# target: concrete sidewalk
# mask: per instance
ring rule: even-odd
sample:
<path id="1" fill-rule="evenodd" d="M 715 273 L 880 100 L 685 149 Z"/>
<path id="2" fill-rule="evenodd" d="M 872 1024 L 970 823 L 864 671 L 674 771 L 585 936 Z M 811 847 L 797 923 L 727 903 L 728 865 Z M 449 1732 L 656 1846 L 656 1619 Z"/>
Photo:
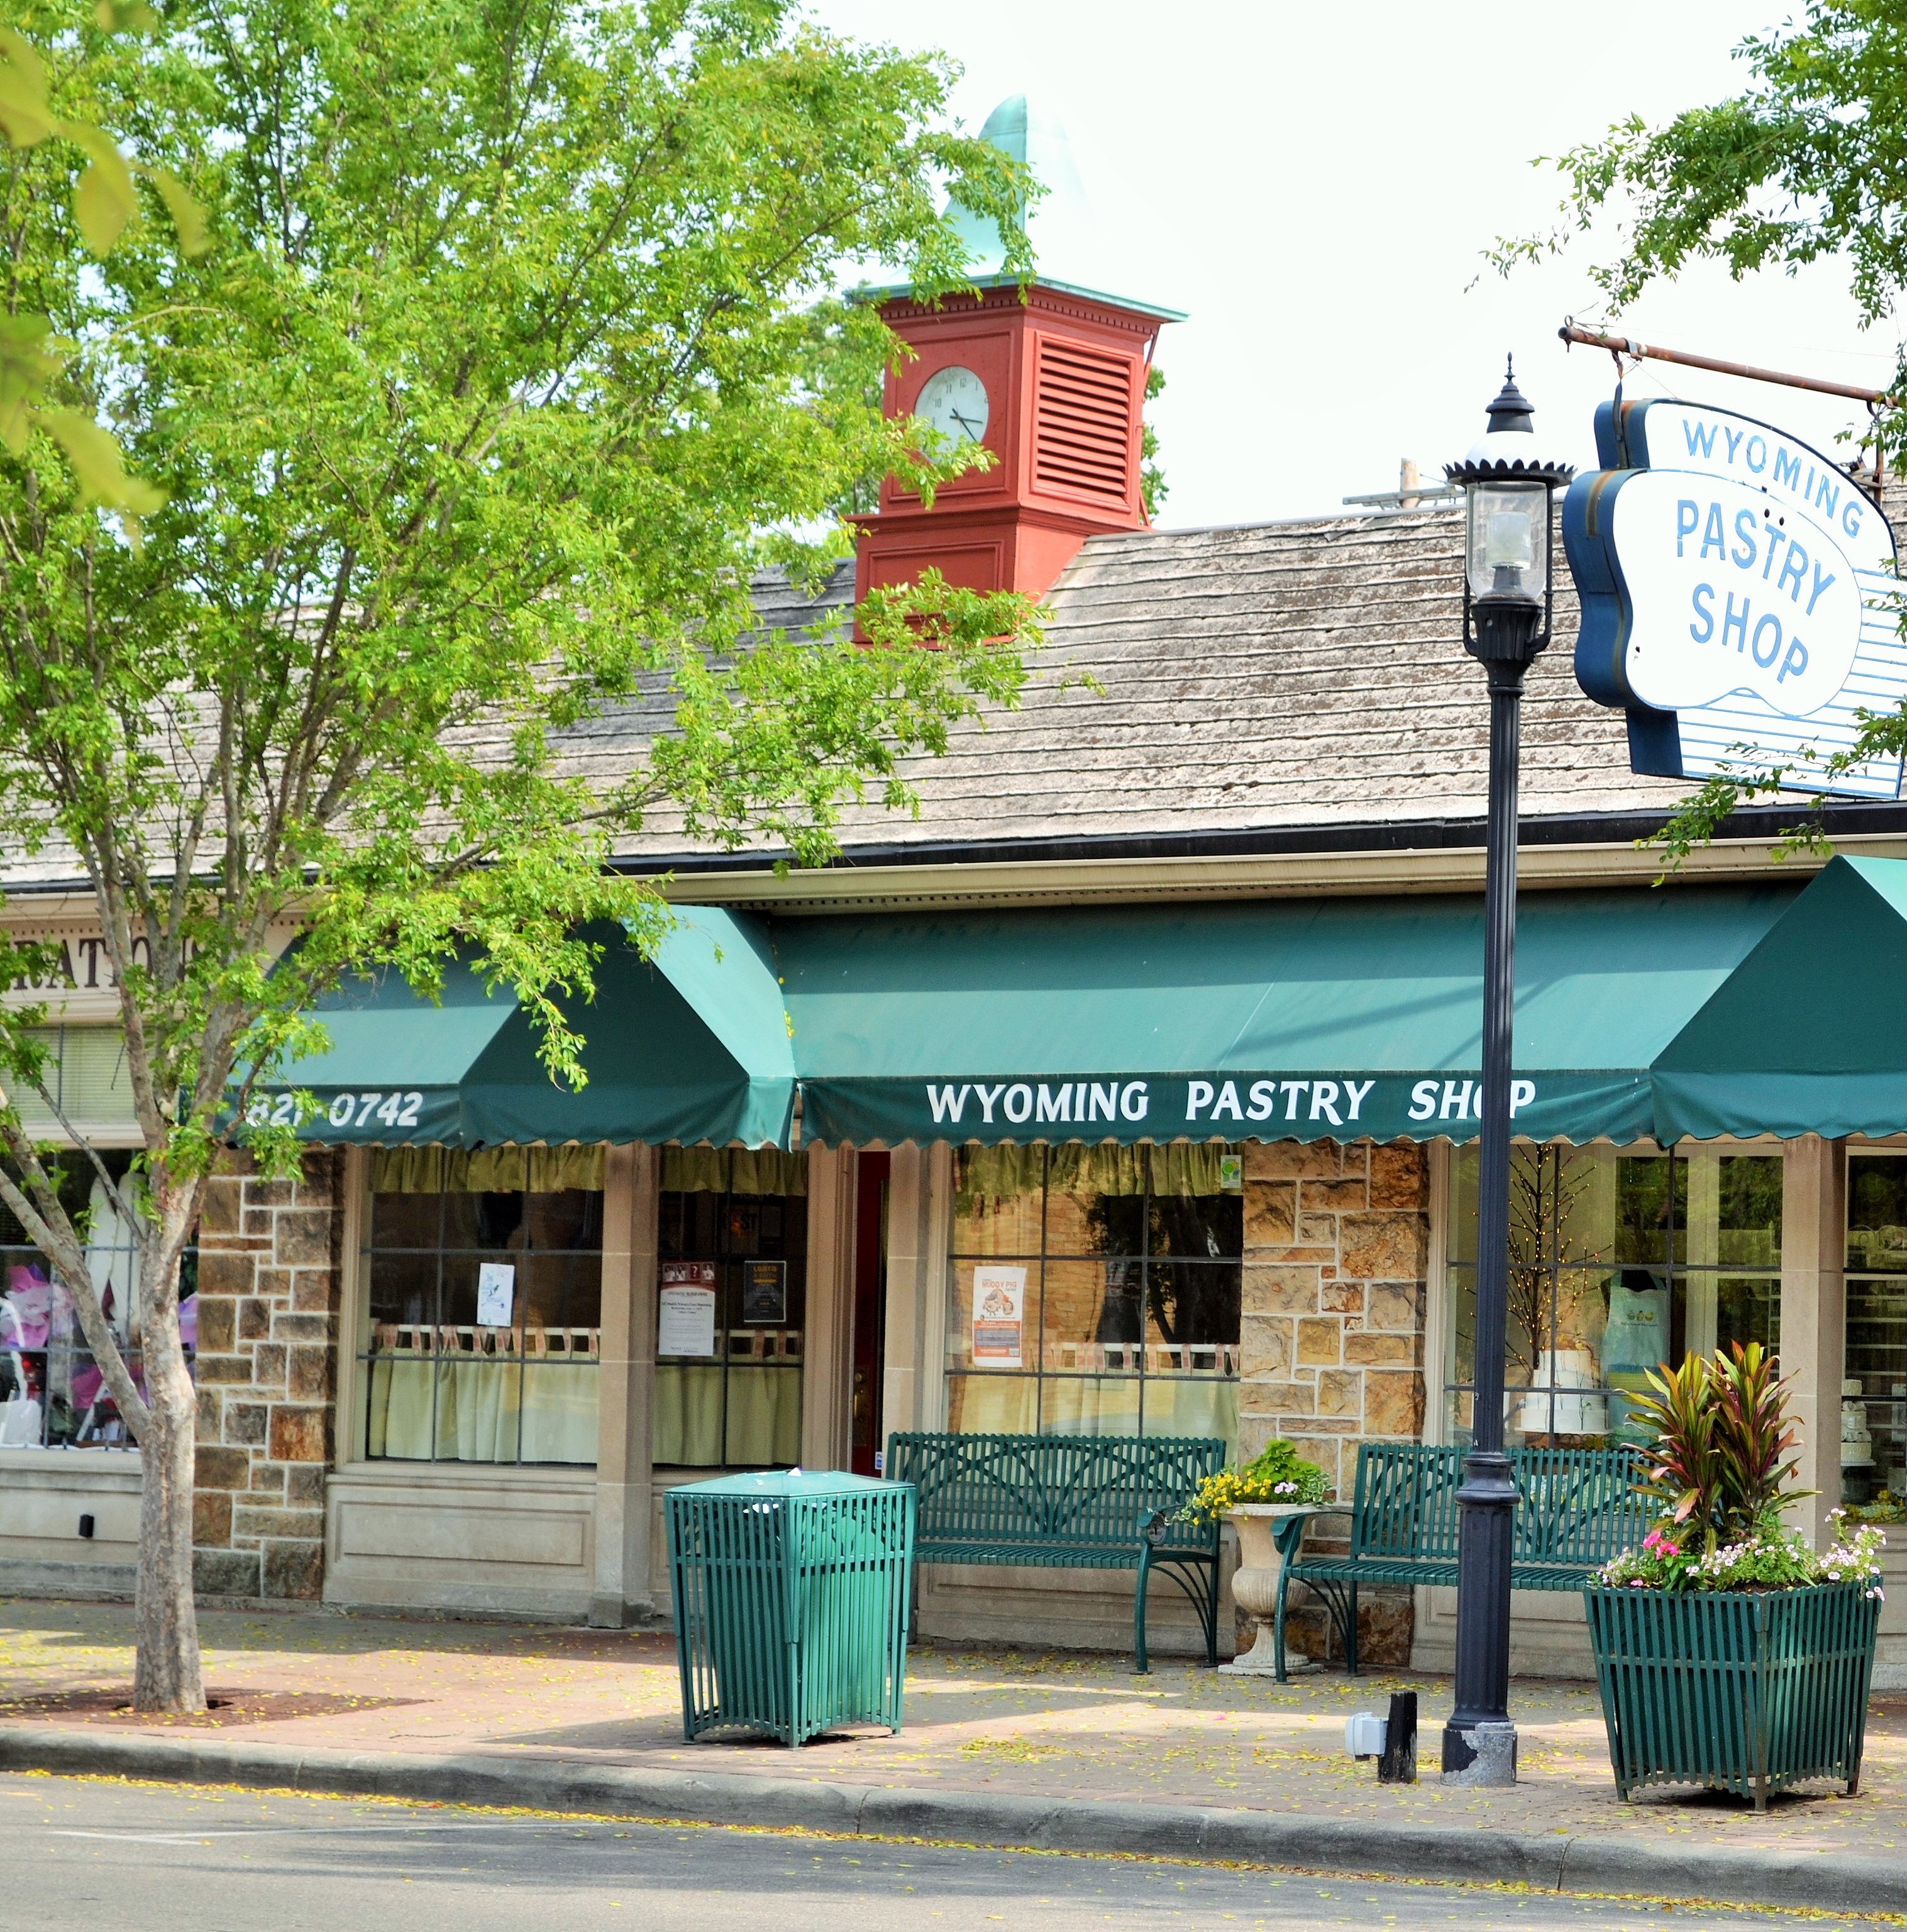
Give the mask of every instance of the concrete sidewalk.
<path id="1" fill-rule="evenodd" d="M 232 1702 L 189 1724 L 136 1723 L 113 1708 L 130 1680 L 130 1610 L 118 1606 L 0 1604 L 0 1766 L 235 1781 L 872 1832 L 1006 1844 L 1041 1843 L 1444 1876 L 1490 1875 L 1584 1888 L 1907 1911 L 1907 1699 L 1876 1699 L 1861 1795 L 1849 1801 L 1834 1786 L 1777 1800 L 1766 1815 L 1714 1794 L 1655 1794 L 1626 1804 L 1615 1798 L 1594 1686 L 1521 1682 L 1513 1688 L 1524 1780 L 1512 1792 L 1377 1785 L 1374 1768 L 1343 1755 L 1342 1718 L 1408 1687 L 1420 1693 L 1428 1766 L 1450 1699 L 1447 1679 L 1315 1676 L 1282 1687 L 1170 1662 L 1139 1678 L 1118 1658 L 918 1651 L 911 1658 L 902 1732 L 844 1732 L 794 1751 L 754 1741 L 683 1743 L 672 1642 L 652 1635 L 329 1614 L 207 1610 L 201 1618 L 208 1688 Z"/>

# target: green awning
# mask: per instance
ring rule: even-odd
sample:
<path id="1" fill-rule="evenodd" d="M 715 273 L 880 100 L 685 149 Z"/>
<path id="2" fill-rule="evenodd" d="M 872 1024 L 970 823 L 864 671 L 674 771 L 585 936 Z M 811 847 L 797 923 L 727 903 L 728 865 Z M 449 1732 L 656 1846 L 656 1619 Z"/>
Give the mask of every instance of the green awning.
<path id="1" fill-rule="evenodd" d="M 1398 897 L 779 922 L 775 938 L 803 1089 L 804 1137 L 828 1142 L 1219 1138 L 1474 1138 L 1478 1124 L 1483 931 L 1480 896 Z M 1516 1130 L 1537 1138 L 1642 1138 L 1654 1128 L 1651 1063 L 1784 911 L 1798 887 L 1781 885 L 1525 894 L 1518 927 Z"/>
<path id="2" fill-rule="evenodd" d="M 619 929 L 607 934 L 594 1004 L 568 1010 L 586 1041 L 582 1058 L 589 1080 L 579 1092 L 553 1082 L 538 1058 L 530 1020 L 507 990 L 492 994 L 467 967 L 447 973 L 441 1005 L 421 998 L 395 974 L 352 982 L 317 1010 L 331 1041 L 329 1051 L 297 1064 L 285 1086 L 254 1101 L 291 1118 L 293 1089 L 313 1093 L 324 1110 L 301 1129 L 311 1141 L 484 1145 L 508 1142 L 728 1142 L 786 1146 L 792 1117 L 795 1072 L 788 1031 L 766 938 L 758 927 L 716 908 L 685 910 L 651 964 L 643 961 Z"/>
<path id="3" fill-rule="evenodd" d="M 1907 861 L 1837 857 L 1813 878 L 1743 962 L 1658 1055 L 1654 1072 L 1659 1131 L 1670 1136 L 1891 1135 L 1907 1130 Z"/>

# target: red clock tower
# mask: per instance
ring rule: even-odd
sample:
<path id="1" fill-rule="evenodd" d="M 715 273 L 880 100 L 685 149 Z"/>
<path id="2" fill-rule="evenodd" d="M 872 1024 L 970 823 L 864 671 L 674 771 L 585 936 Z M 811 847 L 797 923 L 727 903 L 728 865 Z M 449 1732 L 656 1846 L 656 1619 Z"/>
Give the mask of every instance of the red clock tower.
<path id="1" fill-rule="evenodd" d="M 1161 325 L 1183 317 L 1173 310 L 1100 292 L 1106 276 L 1088 273 L 1093 236 L 1065 135 L 1015 96 L 993 112 L 981 134 L 1030 167 L 1048 190 L 1031 219 L 1036 279 L 1026 290 L 1000 268 L 1003 250 L 995 226 L 955 205 L 949 211 L 967 242 L 977 296 L 949 296 L 937 306 L 914 301 L 909 290 L 880 290 L 882 316 L 916 354 L 888 375 L 883 405 L 889 416 L 916 414 L 945 436 L 982 442 L 995 460 L 940 487 L 931 508 L 890 476 L 883 483 L 878 513 L 859 520 L 856 593 L 914 580 L 930 566 L 958 586 L 1045 594 L 1089 535 L 1146 526 L 1140 488 L 1141 417 L 1147 370 Z"/>

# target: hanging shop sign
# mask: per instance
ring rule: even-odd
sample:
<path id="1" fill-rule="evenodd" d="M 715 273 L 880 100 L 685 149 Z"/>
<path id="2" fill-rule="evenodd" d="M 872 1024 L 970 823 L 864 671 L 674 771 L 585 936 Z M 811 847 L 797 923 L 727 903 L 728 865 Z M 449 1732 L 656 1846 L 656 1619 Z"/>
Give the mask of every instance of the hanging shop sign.
<path id="1" fill-rule="evenodd" d="M 1577 477 L 1564 503 L 1563 538 L 1582 608 L 1575 663 L 1579 683 L 1591 698 L 1627 712 L 1632 769 L 1646 775 L 1693 778 L 1789 765 L 1793 788 L 1862 797 L 1896 797 L 1902 772 L 1899 758 L 1875 760 L 1829 780 L 1822 765 L 1854 742 L 1861 710 L 1890 711 L 1907 692 L 1907 645 L 1903 643 L 1894 536 L 1886 518 L 1840 464 L 1789 433 L 1729 411 L 1669 399 L 1651 399 L 1598 409 L 1595 427 L 1601 469 Z"/>

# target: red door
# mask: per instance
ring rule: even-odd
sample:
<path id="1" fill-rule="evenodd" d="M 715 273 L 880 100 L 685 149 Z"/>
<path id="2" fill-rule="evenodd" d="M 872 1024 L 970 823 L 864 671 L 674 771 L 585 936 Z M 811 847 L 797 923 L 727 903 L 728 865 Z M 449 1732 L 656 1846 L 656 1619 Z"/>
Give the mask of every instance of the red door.
<path id="1" fill-rule="evenodd" d="M 850 1468 L 854 1474 L 876 1474 L 875 1456 L 886 1445 L 882 1423 L 886 1273 L 886 1241 L 890 1156 L 886 1151 L 859 1154 L 850 1415 Z"/>

